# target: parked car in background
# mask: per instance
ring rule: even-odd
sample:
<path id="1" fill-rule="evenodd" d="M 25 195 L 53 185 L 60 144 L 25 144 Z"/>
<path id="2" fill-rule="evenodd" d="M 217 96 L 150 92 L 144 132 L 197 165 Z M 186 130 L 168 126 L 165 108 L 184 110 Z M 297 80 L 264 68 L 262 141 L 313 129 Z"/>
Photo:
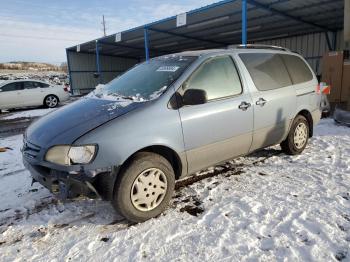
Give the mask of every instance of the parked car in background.
<path id="1" fill-rule="evenodd" d="M 62 86 L 52 85 L 41 81 L 33 80 L 8 80 L 0 83 L 0 109 L 7 109 L 27 107 L 40 106 L 45 106 L 51 108 L 55 107 L 60 103 L 58 102 L 63 102 L 69 99 L 69 93 L 67 88 Z"/>
<path id="2" fill-rule="evenodd" d="M 275 144 L 280 144 L 283 151 L 290 155 L 301 154 L 313 132 L 313 128 L 320 121 L 319 96 L 316 92 L 318 82 L 308 63 L 299 55 L 282 48 L 246 46 L 245 47 L 225 50 L 211 50 L 187 52 L 155 58 L 134 67 L 127 72 L 83 98 L 38 120 L 29 127 L 25 133 L 23 151 L 24 164 L 30 171 L 34 180 L 40 183 L 62 198 L 72 198 L 82 195 L 110 200 L 117 211 L 131 221 L 140 222 L 159 215 L 166 207 L 173 193 L 176 180 L 206 168 Z"/>

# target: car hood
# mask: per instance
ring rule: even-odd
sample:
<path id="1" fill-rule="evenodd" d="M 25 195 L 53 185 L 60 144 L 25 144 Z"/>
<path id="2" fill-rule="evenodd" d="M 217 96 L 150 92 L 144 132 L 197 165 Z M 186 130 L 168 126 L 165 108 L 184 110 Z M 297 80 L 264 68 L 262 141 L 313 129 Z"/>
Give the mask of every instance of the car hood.
<path id="1" fill-rule="evenodd" d="M 57 110 L 41 118 L 28 127 L 25 136 L 27 141 L 38 146 L 48 148 L 54 145 L 63 144 L 71 144 L 81 136 L 101 125 L 107 122 L 131 111 L 141 106 L 146 103 L 124 100 L 114 101 L 85 97 L 71 104 Z"/>

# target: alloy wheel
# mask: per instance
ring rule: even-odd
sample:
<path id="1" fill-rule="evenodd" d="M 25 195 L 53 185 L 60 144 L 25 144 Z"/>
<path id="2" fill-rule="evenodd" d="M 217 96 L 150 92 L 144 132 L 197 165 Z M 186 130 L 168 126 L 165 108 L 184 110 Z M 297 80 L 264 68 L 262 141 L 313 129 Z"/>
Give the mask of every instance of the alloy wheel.
<path id="1" fill-rule="evenodd" d="M 45 100 L 45 104 L 49 107 L 52 108 L 57 106 L 58 102 L 58 99 L 54 96 L 50 95 L 52 96 L 48 96 Z"/>

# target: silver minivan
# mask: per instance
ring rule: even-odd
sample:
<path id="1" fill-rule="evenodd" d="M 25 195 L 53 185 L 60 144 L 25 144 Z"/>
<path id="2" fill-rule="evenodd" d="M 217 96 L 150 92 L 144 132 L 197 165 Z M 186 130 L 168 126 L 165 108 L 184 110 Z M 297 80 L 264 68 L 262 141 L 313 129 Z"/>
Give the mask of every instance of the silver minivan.
<path id="1" fill-rule="evenodd" d="M 188 175 L 217 164 L 278 143 L 284 152 L 292 155 L 301 153 L 307 145 L 308 140 L 313 134 L 313 129 L 320 119 L 319 96 L 316 92 L 318 82 L 311 68 L 301 56 L 283 48 L 248 45 L 230 49 L 193 51 L 158 57 L 137 65 L 109 83 L 77 101 L 45 116 L 34 123 L 28 128 L 24 136 L 23 159 L 35 182 L 41 183 L 60 198 L 74 198 L 81 195 L 109 200 L 119 213 L 131 221 L 140 222 L 159 215 L 166 208 L 174 190 L 175 181 Z"/>

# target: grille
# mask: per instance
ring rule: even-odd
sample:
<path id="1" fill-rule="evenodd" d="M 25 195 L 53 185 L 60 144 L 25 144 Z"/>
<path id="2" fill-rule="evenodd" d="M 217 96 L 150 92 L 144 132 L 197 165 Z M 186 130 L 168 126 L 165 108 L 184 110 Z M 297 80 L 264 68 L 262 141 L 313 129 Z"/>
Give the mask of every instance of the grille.
<path id="1" fill-rule="evenodd" d="M 30 158 L 34 158 L 33 159 L 37 157 L 41 149 L 41 147 L 31 143 L 27 141 L 24 141 L 23 149 L 23 153 L 26 157 Z"/>

